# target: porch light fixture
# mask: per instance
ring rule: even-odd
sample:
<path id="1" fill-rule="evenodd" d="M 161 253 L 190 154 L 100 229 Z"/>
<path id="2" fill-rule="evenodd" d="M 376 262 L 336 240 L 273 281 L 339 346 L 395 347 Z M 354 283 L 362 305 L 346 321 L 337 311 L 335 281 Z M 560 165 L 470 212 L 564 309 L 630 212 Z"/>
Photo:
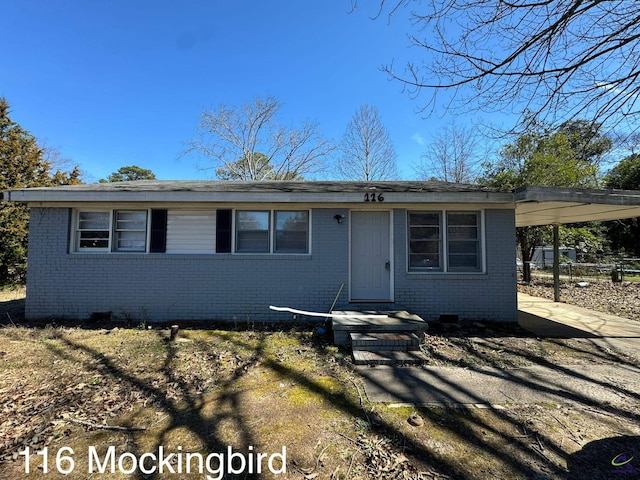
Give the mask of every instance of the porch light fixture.
<path id="1" fill-rule="evenodd" d="M 336 214 L 333 218 L 337 221 L 338 224 L 341 224 L 343 221 L 345 217 L 345 215 Z"/>

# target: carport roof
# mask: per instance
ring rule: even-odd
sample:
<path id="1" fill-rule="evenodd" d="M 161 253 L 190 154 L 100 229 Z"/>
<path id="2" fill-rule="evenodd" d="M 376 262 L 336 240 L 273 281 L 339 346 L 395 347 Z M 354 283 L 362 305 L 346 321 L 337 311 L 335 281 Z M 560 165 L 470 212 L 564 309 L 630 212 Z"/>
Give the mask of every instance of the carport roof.
<path id="1" fill-rule="evenodd" d="M 514 197 L 516 209 L 516 226 L 532 226 L 575 223 L 579 222 L 612 220 L 625 218 L 640 217 L 640 191 L 632 190 L 606 190 L 551 187 L 522 187 L 514 191 Z"/>

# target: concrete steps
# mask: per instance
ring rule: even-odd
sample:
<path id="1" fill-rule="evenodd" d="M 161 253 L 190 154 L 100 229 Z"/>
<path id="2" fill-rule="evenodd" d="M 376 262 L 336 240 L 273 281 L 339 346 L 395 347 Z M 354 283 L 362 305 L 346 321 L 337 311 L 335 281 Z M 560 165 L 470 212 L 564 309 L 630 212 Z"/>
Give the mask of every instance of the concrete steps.
<path id="1" fill-rule="evenodd" d="M 389 332 L 390 333 L 368 332 L 361 333 L 355 332 L 350 333 L 351 345 L 353 350 L 384 351 L 419 351 L 419 337 L 413 333 Z"/>
<path id="2" fill-rule="evenodd" d="M 413 365 L 425 363 L 426 358 L 420 350 L 420 339 L 427 328 L 426 322 L 418 316 L 405 311 L 376 311 L 350 312 L 331 312 L 345 317 L 334 317 L 332 323 L 334 342 L 338 345 L 351 345 L 355 365 Z"/>
<path id="3" fill-rule="evenodd" d="M 422 365 L 427 359 L 421 351 L 376 351 L 354 350 L 353 353 L 354 363 L 357 365 L 397 365 L 401 364 L 408 365 Z"/>

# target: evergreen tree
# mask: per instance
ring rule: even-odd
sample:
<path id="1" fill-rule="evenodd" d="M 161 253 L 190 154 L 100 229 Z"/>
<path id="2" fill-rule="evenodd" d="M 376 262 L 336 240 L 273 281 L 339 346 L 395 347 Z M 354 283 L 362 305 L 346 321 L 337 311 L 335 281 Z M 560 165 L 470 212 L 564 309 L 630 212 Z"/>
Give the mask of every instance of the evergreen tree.
<path id="1" fill-rule="evenodd" d="M 25 188 L 80 183 L 80 172 L 77 166 L 71 172 L 53 171 L 51 163 L 45 159 L 45 150 L 38 145 L 36 138 L 12 120 L 9 114 L 9 105 L 5 98 L 0 98 L 0 192 L 14 188 Z M 26 205 L 6 202 L 1 202 L 0 207 L 0 284 L 23 282 L 26 275 L 28 224 L 29 215 Z"/>
<path id="2" fill-rule="evenodd" d="M 99 183 L 121 182 L 125 181 L 148 180 L 155 180 L 156 177 L 152 170 L 142 168 L 133 164 L 132 166 L 123 166 L 115 172 L 111 174 L 105 179 L 99 180 Z"/>

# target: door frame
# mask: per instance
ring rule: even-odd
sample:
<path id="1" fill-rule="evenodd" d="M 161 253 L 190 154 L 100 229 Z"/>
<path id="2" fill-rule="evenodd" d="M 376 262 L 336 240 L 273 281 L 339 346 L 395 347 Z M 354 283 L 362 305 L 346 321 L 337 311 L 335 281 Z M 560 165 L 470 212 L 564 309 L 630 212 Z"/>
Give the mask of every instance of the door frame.
<path id="1" fill-rule="evenodd" d="M 392 209 L 361 209 L 349 209 L 349 230 L 348 235 L 349 239 L 348 246 L 349 263 L 348 268 L 348 280 L 349 284 L 348 293 L 350 303 L 393 303 L 395 300 L 394 263 L 394 230 L 393 226 L 394 222 L 394 213 Z M 388 214 L 389 232 L 389 260 L 390 264 L 389 273 L 389 294 L 387 299 L 367 300 L 353 299 L 351 285 L 352 287 L 352 231 L 353 227 L 352 216 L 353 212 L 383 212 Z"/>

